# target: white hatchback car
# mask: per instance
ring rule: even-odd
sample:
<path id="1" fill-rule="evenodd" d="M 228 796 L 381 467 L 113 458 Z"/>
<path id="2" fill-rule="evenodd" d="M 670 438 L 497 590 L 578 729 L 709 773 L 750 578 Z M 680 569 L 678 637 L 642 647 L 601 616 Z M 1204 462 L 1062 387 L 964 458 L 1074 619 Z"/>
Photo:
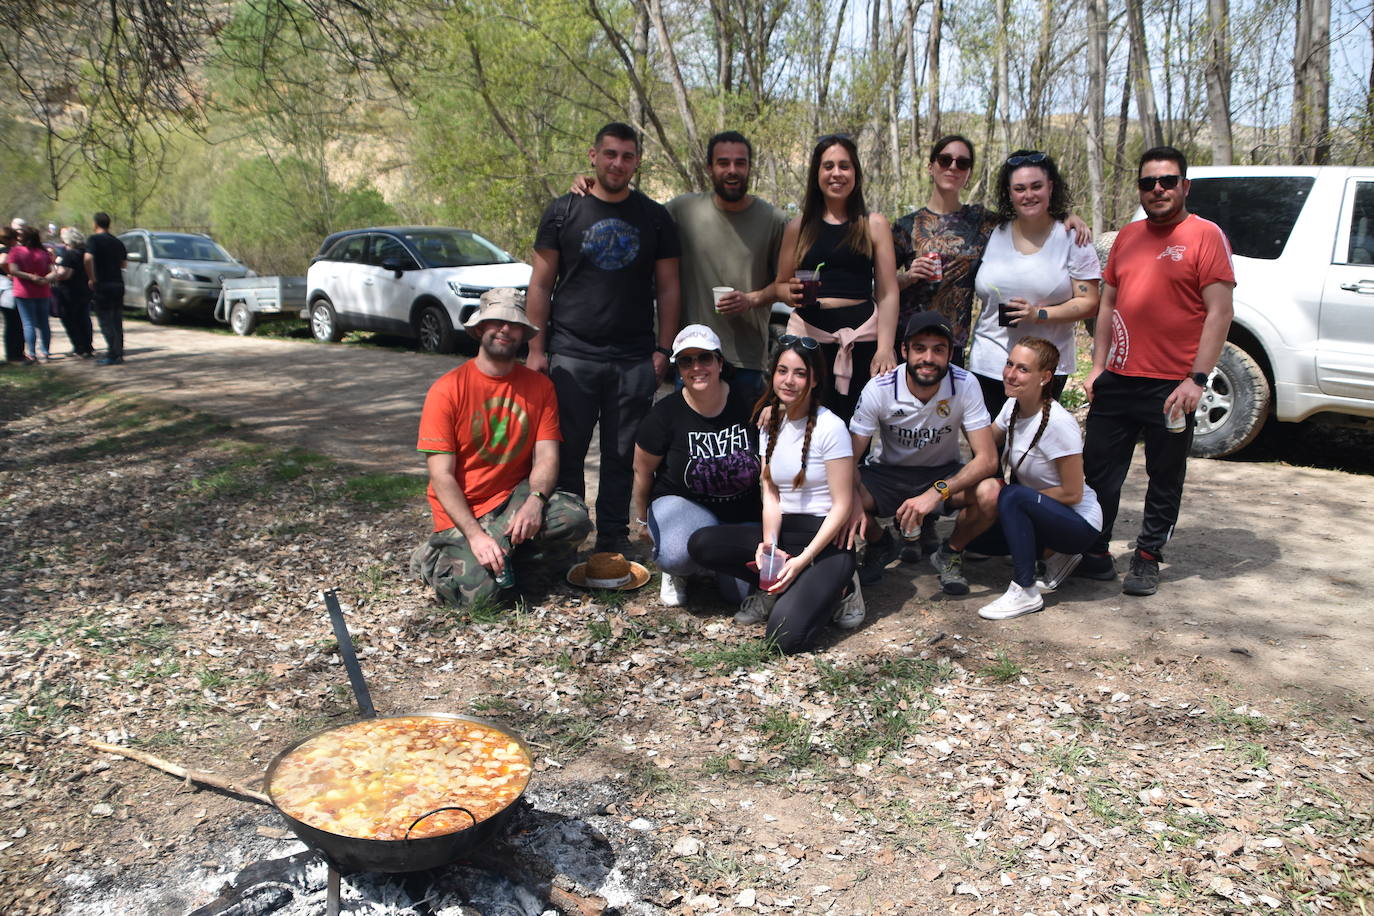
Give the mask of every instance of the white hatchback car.
<path id="1" fill-rule="evenodd" d="M 481 293 L 495 287 L 527 288 L 532 269 L 477 233 L 459 229 L 439 227 L 377 227 L 336 232 L 325 239 L 307 271 L 307 306 L 312 335 L 322 341 L 338 341 L 347 330 L 370 330 L 415 338 L 423 352 L 451 353 L 467 336 L 460 330 L 464 321 L 478 306 Z"/>

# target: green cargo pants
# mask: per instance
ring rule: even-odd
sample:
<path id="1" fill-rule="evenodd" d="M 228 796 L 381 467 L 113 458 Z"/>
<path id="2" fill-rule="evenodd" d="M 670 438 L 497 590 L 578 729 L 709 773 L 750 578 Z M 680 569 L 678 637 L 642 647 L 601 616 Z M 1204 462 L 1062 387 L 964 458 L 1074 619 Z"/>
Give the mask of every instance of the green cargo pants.
<path id="1" fill-rule="evenodd" d="M 461 607 L 483 599 L 495 599 L 501 591 L 492 572 L 479 563 L 460 530 L 456 527 L 435 533 L 412 553 L 410 566 L 412 574 L 434 588 L 441 601 L 453 606 Z M 555 491 L 544 508 L 541 528 L 531 542 L 536 545 L 564 544 L 575 546 L 589 533 L 592 527 L 587 506 L 579 497 L 564 491 Z M 505 529 L 531 492 L 527 480 L 516 486 L 506 501 L 477 520 L 480 525 L 510 555 L 512 548 Z"/>

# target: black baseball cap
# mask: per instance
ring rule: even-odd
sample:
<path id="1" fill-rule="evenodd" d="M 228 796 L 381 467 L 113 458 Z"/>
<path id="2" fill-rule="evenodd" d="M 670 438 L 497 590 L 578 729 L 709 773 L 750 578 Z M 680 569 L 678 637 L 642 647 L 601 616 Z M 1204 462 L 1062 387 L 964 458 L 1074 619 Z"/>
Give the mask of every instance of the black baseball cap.
<path id="1" fill-rule="evenodd" d="M 923 311 L 915 313 L 908 321 L 902 338 L 906 340 L 919 333 L 931 331 L 941 334 L 947 338 L 952 346 L 954 342 L 954 337 L 951 324 L 943 315 L 935 311 Z"/>

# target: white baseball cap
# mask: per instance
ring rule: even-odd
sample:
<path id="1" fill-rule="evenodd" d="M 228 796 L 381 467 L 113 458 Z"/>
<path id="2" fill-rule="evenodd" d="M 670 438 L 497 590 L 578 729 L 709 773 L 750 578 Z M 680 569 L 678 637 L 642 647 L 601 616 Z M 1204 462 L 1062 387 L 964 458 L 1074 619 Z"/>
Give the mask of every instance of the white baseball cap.
<path id="1" fill-rule="evenodd" d="M 676 359 L 683 351 L 690 349 L 697 349 L 721 352 L 722 345 L 718 335 L 710 328 L 701 324 L 692 324 L 686 326 L 678 333 L 673 342 L 672 353 L 672 359 Z"/>

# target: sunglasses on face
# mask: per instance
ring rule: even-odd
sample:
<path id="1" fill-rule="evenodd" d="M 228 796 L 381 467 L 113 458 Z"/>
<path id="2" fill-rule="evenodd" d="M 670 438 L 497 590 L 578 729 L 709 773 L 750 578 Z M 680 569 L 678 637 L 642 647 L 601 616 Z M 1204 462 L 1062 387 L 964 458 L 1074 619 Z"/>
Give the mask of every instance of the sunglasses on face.
<path id="1" fill-rule="evenodd" d="M 695 366 L 708 367 L 715 361 L 715 354 L 710 352 L 704 352 L 695 355 L 685 354 L 680 356 L 675 359 L 675 364 L 679 370 L 689 370 Z"/>
<path id="2" fill-rule="evenodd" d="M 948 169 L 952 166 L 959 171 L 967 171 L 971 168 L 973 161 L 971 157 L 954 156 L 946 153 L 942 153 L 935 156 L 935 161 L 940 168 Z"/>
<path id="3" fill-rule="evenodd" d="M 1160 188 L 1167 191 L 1176 188 L 1181 180 L 1181 176 L 1176 174 L 1158 176 L 1140 177 L 1137 181 L 1137 186 L 1141 192 L 1148 192 L 1153 190 L 1157 182 Z"/>
<path id="4" fill-rule="evenodd" d="M 1049 158 L 1048 155 L 1042 152 L 1033 152 L 1028 154 L 1011 156 L 1006 161 L 1007 165 L 1014 168 L 1025 165 L 1034 165 L 1043 163 Z"/>
<path id="5" fill-rule="evenodd" d="M 817 341 L 812 337 L 787 334 L 781 336 L 778 341 L 781 348 L 787 348 L 795 345 L 799 345 L 804 349 L 809 351 L 818 349 L 819 345 Z"/>

